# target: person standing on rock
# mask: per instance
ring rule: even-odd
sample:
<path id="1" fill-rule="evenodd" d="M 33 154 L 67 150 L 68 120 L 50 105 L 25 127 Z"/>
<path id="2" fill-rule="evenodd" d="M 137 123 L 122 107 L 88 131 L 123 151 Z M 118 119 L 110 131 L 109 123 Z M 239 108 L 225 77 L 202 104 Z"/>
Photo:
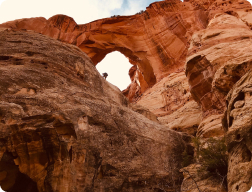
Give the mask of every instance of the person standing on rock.
<path id="1" fill-rule="evenodd" d="M 104 73 L 102 73 L 102 75 L 105 79 L 105 81 L 108 75 L 106 72 Z"/>

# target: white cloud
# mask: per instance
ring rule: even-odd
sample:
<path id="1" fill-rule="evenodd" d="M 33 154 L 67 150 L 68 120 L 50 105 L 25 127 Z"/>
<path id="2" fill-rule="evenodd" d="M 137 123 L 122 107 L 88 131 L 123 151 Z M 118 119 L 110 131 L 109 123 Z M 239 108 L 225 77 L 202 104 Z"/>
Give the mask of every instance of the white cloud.
<path id="1" fill-rule="evenodd" d="M 2 3 L 3 2 L 6 0 L 0 0 L 0 6 Z"/>
<path id="2" fill-rule="evenodd" d="M 134 14 L 140 11 L 145 9 L 150 3 L 155 1 L 155 0 L 99 0 L 73 0 L 69 1 L 65 0 L 0 0 L 0 23 L 8 21 L 22 18 L 39 17 L 44 17 L 47 19 L 54 15 L 59 14 L 64 14 L 69 16 L 73 18 L 78 24 L 82 24 L 90 22 L 99 19 L 109 17 L 115 13 L 119 15 L 129 15 Z M 157 1 L 161 0 L 156 0 Z"/>
<path id="3" fill-rule="evenodd" d="M 141 9 L 142 11 L 142 6 L 140 5 L 143 5 L 139 3 L 141 2 L 135 1 L 129 1 L 129 5 L 128 9 L 125 10 L 123 14 L 126 15 L 131 15 L 136 13 L 140 11 Z"/>
<path id="4" fill-rule="evenodd" d="M 54 0 L 42 0 L 44 1 L 38 0 L 5 0 L 0 7 L 0 23 L 21 18 L 40 17 L 50 18 L 52 16 L 58 14 L 64 14 L 74 18 L 74 19 L 78 24 L 82 24 L 90 22 L 94 20 L 102 18 L 109 17 L 112 10 L 118 9 L 122 6 L 123 0 L 81 0 L 83 1 L 77 0 L 66 1 Z"/>
<path id="5" fill-rule="evenodd" d="M 64 14 L 69 16 L 73 18 L 78 24 L 82 24 L 90 22 L 99 19 L 109 17 L 114 14 L 121 15 L 131 15 L 145 9 L 150 3 L 156 0 L 91 0 L 70 0 L 72 1 L 61 0 L 0 0 L 1 5 L 0 8 L 0 23 L 8 21 L 22 18 L 39 17 L 44 17 L 47 19 L 54 15 L 59 14 Z M 130 83 L 130 79 L 128 75 L 128 69 L 132 66 L 127 59 L 122 54 L 118 52 L 114 52 L 106 56 L 104 60 L 96 66 L 101 73 L 106 72 L 109 74 L 107 80 L 117 86 L 122 90 L 126 88 Z"/>

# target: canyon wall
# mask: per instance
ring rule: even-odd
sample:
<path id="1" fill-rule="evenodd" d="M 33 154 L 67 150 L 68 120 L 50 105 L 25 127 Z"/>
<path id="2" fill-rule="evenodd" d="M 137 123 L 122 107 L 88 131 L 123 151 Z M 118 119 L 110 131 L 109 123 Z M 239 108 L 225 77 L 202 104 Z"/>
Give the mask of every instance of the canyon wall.
<path id="1" fill-rule="evenodd" d="M 98 20 L 87 24 L 79 25 L 70 17 L 63 15 L 56 15 L 47 20 L 43 18 L 22 19 L 5 23 L 0 26 L 19 30 L 22 29 L 31 30 L 77 46 L 90 57 L 94 64 L 100 62 L 109 52 L 118 51 L 125 55 L 133 65 L 137 65 L 139 70 L 139 79 L 140 91 L 136 92 L 132 91 L 128 97 L 132 100 L 140 95 L 148 88 L 152 86 L 170 73 L 183 69 L 188 47 L 188 42 L 193 32 L 206 28 L 208 17 L 207 10 L 201 8 L 197 5 L 187 2 L 183 3 L 179 0 L 171 0 L 153 3 L 142 13 L 131 16 L 119 16 Z"/>
<path id="2" fill-rule="evenodd" d="M 129 103 L 118 88 L 109 83 L 101 77 L 90 59 L 80 49 L 75 46 L 64 43 L 34 32 L 15 32 L 10 29 L 0 29 L 0 36 L 0 128 L 0 185 L 3 190 L 10 192 L 38 192 L 103 191 L 139 191 L 178 190 L 183 178 L 179 170 L 182 161 L 181 154 L 189 145 L 190 136 L 176 132 L 135 112 L 128 107 Z"/>
<path id="3" fill-rule="evenodd" d="M 62 15 L 56 15 L 47 20 L 43 18 L 20 19 L 1 24 L 0 51 L 1 80 L 0 133 L 1 140 L 0 184 L 7 189 L 13 189 L 23 185 L 18 183 L 22 177 L 33 188 L 23 190 L 56 191 L 100 191 L 104 190 L 135 191 L 176 191 L 181 186 L 181 191 L 196 192 L 198 187 L 186 187 L 192 183 L 200 184 L 200 190 L 232 192 L 244 192 L 252 186 L 251 173 L 250 114 L 250 97 L 251 67 L 252 7 L 247 0 L 186 0 L 182 2 L 178 0 L 166 0 L 153 3 L 144 11 L 132 16 L 114 16 L 78 26 L 72 18 Z M 220 138 L 226 135 L 229 158 L 227 178 L 227 188 L 213 177 L 202 177 L 197 174 L 197 164 L 192 164 L 180 171 L 185 175 L 182 183 L 182 174 L 178 171 L 182 165 L 182 153 L 187 150 L 189 155 L 193 155 L 192 147 L 188 144 L 192 135 L 205 141 L 212 137 Z M 126 56 L 133 65 L 129 72 L 132 84 L 122 93 L 115 87 L 107 82 L 99 75 L 94 66 L 112 51 L 119 51 Z M 72 180 L 69 185 L 64 186 L 63 182 Z M 57 48 L 56 52 L 51 49 L 50 44 Z M 124 95 L 130 100 L 130 105 Z"/>
<path id="4" fill-rule="evenodd" d="M 76 45 L 90 57 L 94 64 L 100 62 L 109 52 L 118 51 L 125 55 L 133 65 L 137 65 L 139 70 L 140 85 L 133 85 L 132 90 L 128 96 L 132 100 L 140 95 L 148 88 L 153 86 L 157 82 L 169 74 L 183 69 L 191 36 L 196 31 L 206 28 L 209 20 L 217 13 L 231 12 L 237 10 L 247 10 L 251 9 L 249 2 L 241 0 L 224 1 L 220 0 L 188 1 L 182 2 L 179 0 L 167 0 L 150 4 L 144 12 L 131 16 L 119 16 L 98 20 L 87 24 L 79 25 L 70 17 L 63 15 L 56 15 L 47 20 L 44 18 L 21 19 L 5 23 L 0 26 L 19 30 L 21 29 L 32 30 L 45 35 L 52 37 L 61 41 Z M 140 86 L 139 91 L 135 92 L 136 86 Z"/>
<path id="5" fill-rule="evenodd" d="M 251 131 L 251 120 L 252 116 L 251 111 L 251 106 L 252 102 L 251 98 L 252 92 L 252 74 L 251 70 L 243 76 L 234 86 L 232 90 L 228 93 L 227 100 L 228 108 L 224 118 L 224 126 L 226 133 L 226 140 L 228 147 L 229 156 L 228 167 L 228 173 L 227 177 L 228 181 L 228 189 L 233 192 L 238 191 L 247 191 L 251 188 L 252 184 L 252 163 L 251 159 L 252 147 L 251 143 L 252 139 Z"/>

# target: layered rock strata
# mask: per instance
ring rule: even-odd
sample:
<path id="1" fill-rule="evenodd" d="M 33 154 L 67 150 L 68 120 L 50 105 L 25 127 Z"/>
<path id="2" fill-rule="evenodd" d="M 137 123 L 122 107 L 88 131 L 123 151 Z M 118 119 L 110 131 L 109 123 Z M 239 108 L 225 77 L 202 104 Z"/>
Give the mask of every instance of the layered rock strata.
<path id="1" fill-rule="evenodd" d="M 76 45 L 91 58 L 95 65 L 102 60 L 107 54 L 114 51 L 118 51 L 125 55 L 133 65 L 137 65 L 142 76 L 140 88 L 142 93 L 149 87 L 153 86 L 156 82 L 171 73 L 183 68 L 185 59 L 187 52 L 188 42 L 193 32 L 205 28 L 207 24 L 208 14 L 207 10 L 189 2 L 182 2 L 179 0 L 169 0 L 153 3 L 142 13 L 131 16 L 118 16 L 99 20 L 83 25 L 79 25 L 70 17 L 63 15 L 56 15 L 47 20 L 44 18 L 38 18 L 24 19 L 8 22 L 0 26 L 19 30 L 23 29 L 30 30 L 52 37 L 61 41 Z"/>
<path id="2" fill-rule="evenodd" d="M 252 22 L 250 18 L 252 12 L 251 5 L 245 0 L 234 0 L 230 1 L 212 0 L 197 1 L 190 0 L 183 2 L 176 0 L 167 0 L 153 3 L 144 12 L 131 16 L 118 16 L 99 20 L 83 25 L 77 25 L 72 18 L 62 15 L 56 15 L 47 20 L 43 18 L 22 19 L 5 23 L 0 26 L 20 30 L 32 30 L 65 42 L 76 45 L 88 55 L 95 64 L 99 62 L 109 53 L 113 51 L 119 51 L 126 56 L 133 65 L 129 72 L 132 83 L 123 93 L 132 101 L 136 101 L 146 107 L 164 123 L 177 130 L 184 130 L 188 128 L 193 135 L 201 120 L 198 107 L 193 101 L 189 103 L 185 102 L 186 93 L 181 90 L 176 98 L 170 99 L 169 93 L 165 96 L 168 88 L 160 88 L 160 84 L 153 87 L 158 81 L 169 82 L 168 75 L 172 79 L 176 74 L 180 74 L 178 79 L 186 82 L 184 74 L 184 63 L 188 53 L 186 73 L 189 81 L 190 90 L 194 99 L 202 108 L 204 122 L 200 125 L 199 136 L 206 137 L 223 134 L 221 123 L 221 118 L 224 110 L 225 96 L 232 86 L 250 66 L 247 59 L 236 62 L 232 58 L 245 56 L 243 52 L 250 46 L 247 40 L 251 36 L 250 27 Z M 152 87 L 151 93 L 155 89 L 159 90 L 154 103 L 159 103 L 156 107 L 149 106 L 147 90 Z M 240 51 L 234 54 L 229 52 L 232 48 L 235 52 L 237 42 L 242 46 Z M 206 127 L 205 123 L 213 121 L 214 126 Z M 249 45 L 244 46 L 243 42 Z M 238 63 L 244 66 L 239 67 Z M 166 80 L 162 80 L 165 76 Z"/>
<path id="3" fill-rule="evenodd" d="M 91 61 L 79 48 L 33 32 L 15 32 L 9 29 L 0 29 L 0 146 L 0 184 L 3 190 L 15 192 L 20 191 L 32 192 L 37 191 L 41 192 L 56 191 L 64 192 L 77 191 L 145 191 L 175 190 L 180 187 L 182 179 L 178 169 L 181 167 L 181 154 L 187 145 L 188 136 L 178 133 L 148 119 L 142 115 L 131 110 L 128 106 L 128 102 L 119 89 L 108 83 L 101 77 Z"/>
<path id="4" fill-rule="evenodd" d="M 92 61 L 96 64 L 102 60 L 108 53 L 115 51 L 119 51 L 126 56 L 133 65 L 137 65 L 139 69 L 141 78 L 139 89 L 137 84 L 133 84 L 130 88 L 131 95 L 129 98 L 137 97 L 147 89 L 166 76 L 172 73 L 183 69 L 190 39 L 194 32 L 206 28 L 209 21 L 218 13 L 222 13 L 227 12 L 234 15 L 240 14 L 246 23 L 250 18 L 248 14 L 251 10 L 251 5 L 246 0 L 234 0 L 230 1 L 216 0 L 202 0 L 204 1 L 189 0 L 182 2 L 179 0 L 167 0 L 153 3 L 145 11 L 132 16 L 119 16 L 98 20 L 87 24 L 79 25 L 70 17 L 63 15 L 56 15 L 47 20 L 41 17 L 40 18 L 22 19 L 5 23 L 0 26 L 19 30 L 23 29 L 32 30 L 65 42 L 76 45 L 90 57 Z M 246 15 L 244 11 L 248 12 Z"/>
<path id="5" fill-rule="evenodd" d="M 225 103 L 226 95 L 233 86 L 251 67 L 252 56 L 249 50 L 251 49 L 252 45 L 250 38 L 252 38 L 252 32 L 249 26 L 241 18 L 228 14 L 218 14 L 209 23 L 207 28 L 203 30 L 194 33 L 191 42 L 187 59 L 186 68 L 186 74 L 188 78 L 191 89 L 190 90 L 194 100 L 200 104 L 202 108 L 204 123 L 203 121 L 198 130 L 198 136 L 204 137 L 217 136 L 223 135 L 224 133 L 222 129 L 221 120 L 226 107 Z"/>
<path id="6" fill-rule="evenodd" d="M 230 192 L 247 191 L 251 188 L 252 184 L 252 163 L 251 159 L 252 147 L 252 131 L 251 126 L 252 112 L 251 108 L 252 104 L 252 72 L 250 71 L 239 80 L 234 86 L 232 90 L 228 95 L 227 100 L 228 105 L 224 120 L 224 127 L 227 132 L 226 137 L 228 148 L 229 155 L 228 170 L 228 188 Z"/>
<path id="7" fill-rule="evenodd" d="M 151 88 L 144 92 L 140 99 L 136 103 L 143 106 L 147 108 L 157 116 L 159 121 L 163 124 L 174 130 L 181 132 L 186 132 L 192 135 L 196 135 L 197 129 L 201 121 L 201 109 L 199 105 L 195 102 L 191 96 L 187 79 L 183 70 L 182 72 L 173 73 L 166 77 L 156 84 Z"/>
<path id="8" fill-rule="evenodd" d="M 251 67 L 251 42 L 252 12 L 251 5 L 246 0 L 188 0 L 184 2 L 177 0 L 167 0 L 151 4 L 143 13 L 125 17 L 119 16 L 99 20 L 83 25 L 77 25 L 72 18 L 62 15 L 54 16 L 47 20 L 43 18 L 22 19 L 2 24 L 0 40 L 0 98 L 0 185 L 8 191 L 149 191 L 167 191 L 177 189 L 181 182 L 181 175 L 178 171 L 181 163 L 181 154 L 186 148 L 188 136 L 171 131 L 169 128 L 206 139 L 210 137 L 222 137 L 224 133 L 222 122 L 223 114 L 226 108 L 226 96 L 230 90 L 225 127 L 227 132 L 227 138 L 229 157 L 228 190 L 232 192 L 248 190 L 252 184 L 251 178 L 250 109 L 250 73 L 239 80 Z M 119 51 L 128 57 L 133 66 L 129 72 L 132 83 L 123 93 L 132 101 L 138 103 L 129 105 L 119 90 L 100 77 L 94 66 L 112 51 Z M 214 183 L 212 178 L 202 178 L 197 176 L 194 164 L 185 169 L 182 190 L 192 190 L 187 186 L 193 182 L 193 178 L 213 191 L 218 190 L 219 182 Z M 63 43 L 29 31 L 29 29 L 64 42 Z M 153 122 L 157 120 L 166 126 Z"/>

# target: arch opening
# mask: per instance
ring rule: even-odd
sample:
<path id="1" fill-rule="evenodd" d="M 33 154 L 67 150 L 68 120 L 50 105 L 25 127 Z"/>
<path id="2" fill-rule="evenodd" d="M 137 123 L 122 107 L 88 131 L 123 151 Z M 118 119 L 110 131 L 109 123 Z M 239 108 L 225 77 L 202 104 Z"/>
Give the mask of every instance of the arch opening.
<path id="1" fill-rule="evenodd" d="M 147 52 L 145 51 L 139 51 L 135 52 L 128 48 L 122 45 L 118 45 L 110 42 L 102 43 L 95 42 L 95 45 L 89 46 L 84 43 L 80 45 L 79 46 L 80 49 L 88 55 L 95 65 L 102 62 L 102 61 L 106 56 L 107 55 L 113 52 L 119 52 L 125 56 L 129 61 L 132 65 L 136 65 L 140 72 L 141 72 L 144 83 L 144 85 L 140 87 L 144 87 L 144 88 L 153 86 L 156 82 L 156 77 L 153 69 L 149 59 L 147 56 Z"/>
<path id="2" fill-rule="evenodd" d="M 97 70 L 99 71 L 101 75 L 106 72 L 108 74 L 107 81 L 116 86 L 122 91 L 128 87 L 130 85 L 131 81 L 128 73 L 130 68 L 133 66 L 125 56 L 121 53 L 117 51 L 115 51 L 106 55 L 104 59 L 96 65 Z"/>

